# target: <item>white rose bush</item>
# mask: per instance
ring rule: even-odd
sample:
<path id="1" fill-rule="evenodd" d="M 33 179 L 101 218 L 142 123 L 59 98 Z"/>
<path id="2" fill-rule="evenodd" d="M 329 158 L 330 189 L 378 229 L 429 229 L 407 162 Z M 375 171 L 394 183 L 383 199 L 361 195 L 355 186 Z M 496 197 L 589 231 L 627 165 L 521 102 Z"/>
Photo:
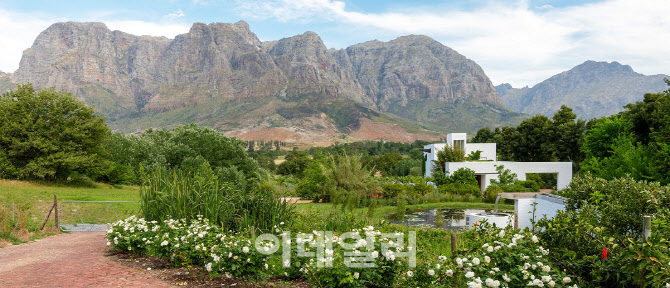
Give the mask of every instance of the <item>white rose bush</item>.
<path id="1" fill-rule="evenodd" d="M 406 252 L 417 248 L 424 257 L 431 247 L 410 247 L 407 242 L 401 246 L 394 243 L 401 234 L 385 233 L 372 226 L 339 235 L 325 234 L 322 230 L 304 234 L 294 233 L 287 239 L 282 227 L 274 227 L 275 241 L 252 241 L 250 235 L 223 231 L 205 219 L 152 221 L 132 217 L 115 223 L 107 231 L 108 245 L 120 251 L 130 253 L 151 255 L 168 259 L 175 266 L 202 266 L 210 275 L 243 278 L 254 278 L 274 276 L 286 279 L 303 279 L 319 287 L 565 287 L 576 288 L 575 280 L 548 260 L 549 252 L 532 232 L 509 229 L 496 229 L 484 224 L 460 234 L 462 244 L 456 257 L 438 256 L 427 259 L 418 259 L 416 267 L 410 267 Z M 290 260 L 285 261 L 281 253 L 284 247 L 290 247 Z M 370 267 L 357 267 L 351 264 L 365 258 Z M 314 253 L 308 258 L 298 253 Z"/>

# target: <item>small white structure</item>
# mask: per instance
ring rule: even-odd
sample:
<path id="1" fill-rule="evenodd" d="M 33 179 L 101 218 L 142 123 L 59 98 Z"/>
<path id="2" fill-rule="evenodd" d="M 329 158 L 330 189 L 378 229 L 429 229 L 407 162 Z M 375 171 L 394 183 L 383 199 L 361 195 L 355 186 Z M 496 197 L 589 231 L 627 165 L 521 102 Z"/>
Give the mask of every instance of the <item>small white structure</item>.
<path id="1" fill-rule="evenodd" d="M 461 168 L 467 168 L 474 171 L 481 188 L 482 192 L 491 184 L 491 180 L 498 180 L 498 173 L 495 166 L 502 165 L 517 175 L 517 179 L 522 180 L 526 180 L 526 173 L 553 173 L 557 174 L 557 190 L 565 189 L 569 184 L 572 178 L 572 162 L 525 162 L 497 161 L 496 150 L 496 143 L 467 143 L 467 133 L 452 133 L 447 135 L 447 143 L 437 143 L 424 146 L 424 154 L 427 158 L 425 169 L 425 177 L 431 177 L 434 164 L 433 160 L 437 160 L 437 151 L 442 150 L 448 145 L 457 149 L 464 149 L 466 156 L 473 152 L 481 151 L 480 157 L 480 161 L 452 162 L 445 163 L 446 172 L 455 171 Z"/>
<path id="2" fill-rule="evenodd" d="M 544 218 L 551 219 L 556 216 L 557 212 L 560 210 L 565 210 L 566 205 L 565 198 L 557 195 L 540 193 L 500 193 L 499 196 L 503 199 L 514 199 L 514 212 L 513 227 L 516 229 L 533 228 L 532 223 Z"/>

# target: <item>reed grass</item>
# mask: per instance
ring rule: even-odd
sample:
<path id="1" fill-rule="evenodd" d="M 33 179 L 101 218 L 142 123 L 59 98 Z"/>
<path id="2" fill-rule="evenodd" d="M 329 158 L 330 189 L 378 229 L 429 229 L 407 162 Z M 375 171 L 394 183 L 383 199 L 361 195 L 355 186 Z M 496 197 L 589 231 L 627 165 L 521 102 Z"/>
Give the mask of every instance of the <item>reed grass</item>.
<path id="1" fill-rule="evenodd" d="M 249 183 L 240 183 L 239 179 L 230 179 L 226 173 L 207 172 L 187 173 L 176 170 L 156 169 L 149 174 L 143 182 L 140 192 L 142 216 L 146 219 L 160 221 L 167 219 L 193 219 L 201 217 L 207 219 L 226 229 L 237 231 L 242 231 L 252 226 L 261 231 L 268 231 L 281 222 L 291 222 L 294 208 L 290 205 L 281 201 L 271 190 L 258 187 Z"/>

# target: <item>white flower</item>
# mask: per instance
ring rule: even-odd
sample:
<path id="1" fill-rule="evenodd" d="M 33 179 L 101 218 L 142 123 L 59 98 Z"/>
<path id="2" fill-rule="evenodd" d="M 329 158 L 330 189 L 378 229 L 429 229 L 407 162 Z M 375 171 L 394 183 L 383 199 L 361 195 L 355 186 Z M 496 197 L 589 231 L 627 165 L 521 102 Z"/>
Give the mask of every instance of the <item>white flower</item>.
<path id="1" fill-rule="evenodd" d="M 562 280 L 564 284 L 567 284 L 571 282 L 571 278 L 569 277 L 564 277 Z"/>
<path id="2" fill-rule="evenodd" d="M 408 278 L 409 277 L 413 277 L 413 272 L 411 271 L 407 271 Z"/>
<path id="3" fill-rule="evenodd" d="M 107 245 L 108 246 L 112 245 L 111 244 L 108 240 Z"/>
<path id="4" fill-rule="evenodd" d="M 480 263 L 480 262 L 479 258 L 476 258 L 476 257 L 472 259 L 472 263 L 475 265 L 479 265 Z"/>
<path id="5" fill-rule="evenodd" d="M 209 272 L 213 271 L 212 270 L 212 263 L 207 263 L 205 266 L 206 270 Z"/>
<path id="6" fill-rule="evenodd" d="M 280 225 L 284 225 L 284 222 L 280 222 Z"/>
<path id="7" fill-rule="evenodd" d="M 450 277 L 453 276 L 453 271 L 450 269 L 446 271 L 446 275 Z"/>
<path id="8" fill-rule="evenodd" d="M 372 258 L 374 259 L 378 258 L 379 254 L 377 251 L 373 251 L 371 254 Z"/>
<path id="9" fill-rule="evenodd" d="M 538 240 L 537 236 L 533 235 L 531 239 L 533 241 L 531 242 L 538 243 L 539 240 Z"/>
<path id="10" fill-rule="evenodd" d="M 494 280 L 490 278 L 488 278 L 485 280 L 485 284 L 489 287 L 493 287 L 494 284 Z"/>
<path id="11" fill-rule="evenodd" d="M 541 276 L 541 280 L 544 282 L 548 282 L 551 281 L 551 276 Z"/>
<path id="12" fill-rule="evenodd" d="M 353 276 L 355 279 L 359 279 L 359 275 L 360 277 L 359 272 L 355 272 Z"/>
<path id="13" fill-rule="evenodd" d="M 435 271 L 433 269 L 429 269 L 431 270 L 428 270 L 428 274 L 431 276 L 435 275 Z"/>
<path id="14" fill-rule="evenodd" d="M 490 263 L 491 259 L 489 256 L 485 256 L 484 258 L 486 263 Z"/>
<path id="15" fill-rule="evenodd" d="M 494 251 L 494 247 L 490 246 L 487 247 L 487 252 L 493 252 Z"/>
<path id="16" fill-rule="evenodd" d="M 509 282 L 511 281 L 511 278 L 507 276 L 509 275 L 505 274 L 502 276 L 502 277 L 504 281 Z"/>
<path id="17" fill-rule="evenodd" d="M 556 283 L 556 282 L 552 280 L 548 282 L 548 284 L 550 287 L 554 287 Z"/>
<path id="18" fill-rule="evenodd" d="M 543 266 L 542 269 L 544 272 L 549 272 L 551 269 L 551 267 L 547 265 L 545 266 Z"/>
<path id="19" fill-rule="evenodd" d="M 242 250 L 244 253 L 248 253 L 249 252 L 249 248 L 245 246 L 245 247 L 242 248 Z"/>
<path id="20" fill-rule="evenodd" d="M 463 260 L 460 258 L 456 258 L 456 262 L 458 265 L 462 265 L 463 264 Z"/>
<path id="21" fill-rule="evenodd" d="M 471 272 L 467 272 L 465 275 L 466 278 L 470 278 L 474 277 L 475 273 L 474 275 L 474 272 L 470 271 Z"/>
<path id="22" fill-rule="evenodd" d="M 502 238 L 503 237 L 505 236 L 505 231 L 503 230 L 501 230 L 498 235 L 498 237 Z"/>

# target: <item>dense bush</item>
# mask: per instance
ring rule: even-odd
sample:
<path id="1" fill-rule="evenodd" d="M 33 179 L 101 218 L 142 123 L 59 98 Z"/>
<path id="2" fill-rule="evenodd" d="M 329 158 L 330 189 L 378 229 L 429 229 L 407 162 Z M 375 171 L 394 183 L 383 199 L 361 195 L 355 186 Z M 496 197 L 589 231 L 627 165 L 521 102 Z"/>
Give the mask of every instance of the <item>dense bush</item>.
<path id="1" fill-rule="evenodd" d="M 185 171 L 194 172 L 207 165 L 212 169 L 235 167 L 244 174 L 246 178 L 257 177 L 258 167 L 255 161 L 246 155 L 244 142 L 235 138 L 230 138 L 215 130 L 191 124 L 178 127 L 171 131 L 159 130 L 150 130 L 138 136 L 114 133 L 104 147 L 108 152 L 106 158 L 117 164 L 116 177 L 108 179 L 112 183 L 132 182 L 139 185 L 141 167 L 148 170 L 160 167 Z"/>
<path id="2" fill-rule="evenodd" d="M 0 178 L 31 179 L 54 181 L 65 181 L 74 173 L 95 179 L 106 173 L 110 164 L 100 157 L 104 150 L 102 145 L 109 135 L 109 130 L 105 124 L 104 119 L 83 103 L 75 99 L 71 94 L 48 89 L 36 91 L 31 84 L 17 86 L 16 90 L 0 95 Z"/>
<path id="3" fill-rule="evenodd" d="M 290 222 L 293 216 L 293 206 L 283 202 L 275 196 L 273 192 L 263 187 L 256 187 L 255 183 L 247 181 L 242 172 L 233 168 L 229 169 L 221 168 L 216 171 L 205 170 L 194 173 L 190 173 L 179 171 L 169 171 L 163 168 L 159 168 L 154 170 L 146 177 L 140 190 L 140 196 L 142 200 L 141 212 L 144 218 L 150 221 L 160 221 L 171 218 L 183 219 L 193 219 L 197 217 L 202 217 L 221 227 L 237 231 L 253 226 L 262 231 L 266 231 L 280 222 Z"/>
<path id="4" fill-rule="evenodd" d="M 629 177 L 609 181 L 586 174 L 573 180 L 568 189 L 562 190 L 560 194 L 568 198 L 568 210 L 559 212 L 552 220 L 541 220 L 538 224 L 541 230 L 540 235 L 547 246 L 562 252 L 562 256 L 555 260 L 565 262 L 565 267 L 573 271 L 589 283 L 589 287 L 662 287 L 670 281 L 670 247 L 668 241 L 670 230 L 667 225 L 670 214 L 670 188 L 643 181 L 637 181 Z M 641 242 L 642 226 L 642 218 L 645 214 L 653 218 L 652 237 L 646 242 Z"/>

